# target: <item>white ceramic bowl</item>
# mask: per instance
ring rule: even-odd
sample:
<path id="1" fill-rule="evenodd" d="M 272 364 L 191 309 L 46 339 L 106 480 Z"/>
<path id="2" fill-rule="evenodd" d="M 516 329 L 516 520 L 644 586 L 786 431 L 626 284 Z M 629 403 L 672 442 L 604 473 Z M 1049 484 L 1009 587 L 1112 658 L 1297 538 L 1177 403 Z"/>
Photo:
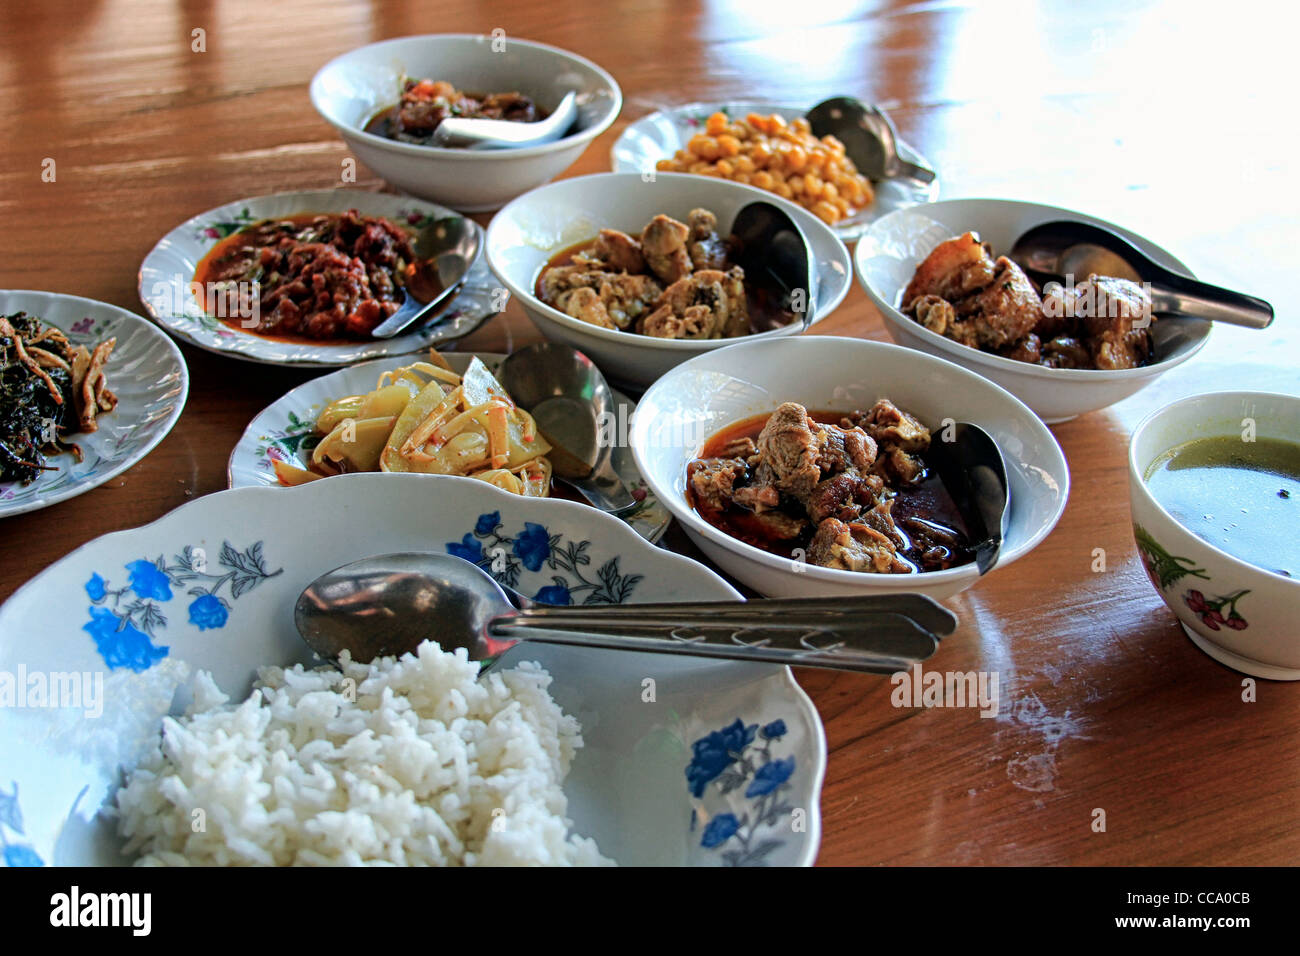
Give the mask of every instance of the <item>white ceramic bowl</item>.
<path id="1" fill-rule="evenodd" d="M 1245 418 L 1253 420 L 1256 437 L 1300 442 L 1300 397 L 1272 393 L 1218 392 L 1189 397 L 1160 409 L 1138 424 L 1129 443 L 1129 474 L 1131 513 L 1139 555 L 1156 591 L 1178 619 L 1190 639 L 1211 657 L 1237 670 L 1263 678 L 1300 680 L 1300 633 L 1295 626 L 1300 610 L 1300 580 L 1252 565 L 1212 545 L 1178 522 L 1152 495 L 1144 478 L 1153 461 L 1165 452 L 1186 442 L 1205 437 L 1242 437 Z"/>
<path id="2" fill-rule="evenodd" d="M 1196 318 L 1156 319 L 1151 329 L 1158 361 L 1146 367 L 1123 370 L 1052 369 L 988 353 L 961 344 L 929 330 L 900 311 L 900 300 L 917 267 L 941 241 L 973 230 L 1000 255 L 1007 254 L 1019 235 L 1040 222 L 1063 219 L 1092 223 L 1121 233 L 1160 264 L 1190 276 L 1192 272 L 1168 252 L 1146 239 L 1103 220 L 1057 207 L 1005 200 L 965 198 L 898 210 L 876 221 L 854 250 L 859 280 L 882 315 L 891 337 L 898 343 L 957 362 L 1008 389 L 1048 423 L 1060 422 L 1113 404 L 1141 390 L 1171 368 L 1187 360 L 1204 346 L 1210 332 L 1210 321 Z"/>
<path id="3" fill-rule="evenodd" d="M 552 179 L 575 161 L 589 143 L 612 123 L 622 109 L 622 91 L 609 73 L 582 57 L 548 45 L 506 37 L 460 34 L 440 34 L 405 37 L 376 43 L 345 53 L 326 64 L 313 78 L 309 92 L 314 107 L 338 131 L 359 160 L 396 187 L 415 196 L 471 213 L 496 209 L 514 197 Z M 578 94 L 579 116 L 575 131 L 555 142 L 526 148 L 484 151 L 442 148 L 403 143 L 365 132 L 363 127 L 379 110 L 398 102 L 404 77 L 452 81 L 458 88 L 478 92 L 521 91 L 549 112 L 570 89 Z"/>
<path id="4" fill-rule="evenodd" d="M 242 700 L 258 666 L 311 661 L 294 627 L 292 609 L 303 587 L 323 572 L 363 556 L 409 550 L 444 551 L 471 559 L 530 596 L 577 604 L 736 599 L 734 588 L 694 561 L 653 546 L 617 519 L 573 502 L 515 497 L 477 480 L 439 476 L 355 474 L 291 489 L 243 488 L 202 496 L 148 525 L 102 536 L 48 566 L 0 606 L 0 673 L 25 690 L 0 709 L 0 862 L 9 866 L 121 865 L 120 841 L 107 814 L 123 775 L 157 738 L 164 714 L 184 711 L 196 669 L 209 670 L 225 691 Z M 817 809 L 827 756 L 818 713 L 785 667 L 527 643 L 511 649 L 501 666 L 535 659 L 551 672 L 556 703 L 580 720 L 584 740 L 564 787 L 575 831 L 594 837 L 605 854 L 630 865 L 810 865 L 821 834 Z M 805 826 L 792 828 L 787 812 L 766 813 L 784 806 L 803 810 Z M 772 760 L 781 760 L 779 779 L 753 779 Z M 54 688 L 38 699 L 23 692 L 31 685 Z"/>
<path id="5" fill-rule="evenodd" d="M 708 208 L 718 216 L 720 230 L 726 231 L 737 211 L 754 200 L 777 203 L 794 218 L 811 244 L 817 268 L 813 325 L 837 308 L 849 288 L 852 267 L 847 248 L 831 229 L 810 213 L 767 192 L 714 178 L 659 173 L 649 182 L 636 173 L 594 175 L 563 180 L 523 195 L 498 213 L 487 230 L 487 257 L 490 268 L 518 300 L 539 330 L 550 339 L 573 346 L 589 355 L 610 379 L 644 387 L 675 366 L 695 356 L 734 344 L 738 339 L 670 340 L 596 327 L 541 302 L 534 293 L 536 280 L 549 259 L 563 249 L 596 236 L 600 228 L 615 228 L 637 235 L 656 214 L 668 214 L 684 221 L 694 207 Z M 789 326 L 747 337 L 746 341 L 794 335 L 798 326 Z"/>
<path id="6" fill-rule="evenodd" d="M 1027 554 L 1051 532 L 1065 508 L 1070 478 L 1063 453 L 1049 430 L 1024 404 L 996 385 L 949 362 L 892 344 L 820 335 L 786 340 L 745 342 L 694 359 L 668 373 L 648 390 L 638 406 L 631 437 L 636 462 L 649 486 L 712 561 L 739 580 L 768 596 L 852 595 L 866 593 L 919 592 L 941 600 L 974 585 L 979 577 L 975 564 L 912 575 L 868 574 L 818 567 L 783 558 L 729 537 L 702 519 L 687 503 L 685 470 L 706 439 L 727 426 L 794 400 L 815 411 L 849 411 L 868 408 L 879 398 L 886 396 L 933 428 L 946 418 L 975 423 L 990 433 L 1000 447 L 1008 470 L 1009 510 L 1003 546 L 996 567 L 1000 568 Z"/>

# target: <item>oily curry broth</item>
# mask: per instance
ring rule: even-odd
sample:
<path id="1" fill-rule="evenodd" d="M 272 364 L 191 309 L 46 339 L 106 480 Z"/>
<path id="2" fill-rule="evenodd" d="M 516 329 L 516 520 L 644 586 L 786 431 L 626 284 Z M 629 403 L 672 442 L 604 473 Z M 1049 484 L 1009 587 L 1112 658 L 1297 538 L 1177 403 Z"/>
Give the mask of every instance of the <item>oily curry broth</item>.
<path id="1" fill-rule="evenodd" d="M 779 299 L 767 290 L 752 283 L 746 278 L 744 285 L 749 316 L 751 333 L 759 333 L 787 325 L 797 317 L 793 313 L 783 308 Z M 550 258 L 539 272 L 534 282 L 534 294 L 540 301 L 545 301 L 542 288 L 542 277 L 549 269 L 572 264 L 574 257 L 580 253 L 589 252 L 594 248 L 595 239 L 580 242 L 565 248 Z"/>
<path id="2" fill-rule="evenodd" d="M 1265 437 L 1249 443 L 1236 436 L 1197 439 L 1168 450 L 1154 461 L 1144 477 L 1153 497 L 1183 526 L 1211 544 L 1247 563 L 1289 577 L 1300 577 L 1300 541 L 1296 532 L 1300 525 L 1300 444 Z"/>
<path id="3" fill-rule="evenodd" d="M 892 511 L 897 527 L 908 539 L 909 545 L 898 554 L 921 572 L 941 570 L 974 561 L 974 552 L 969 546 L 969 531 L 950 494 L 936 474 L 928 466 L 924 477 L 913 485 L 897 489 Z M 768 552 L 792 559 L 796 551 L 806 552 L 815 531 L 811 526 L 796 540 L 778 540 L 771 537 L 750 511 L 731 503 L 721 514 L 700 508 L 691 489 L 690 474 L 692 463 L 688 467 L 687 496 L 693 510 L 720 531 Z M 700 459 L 719 457 L 728 444 L 746 438 L 756 440 L 770 416 L 766 413 L 740 421 L 718 432 L 705 443 L 699 454 Z M 956 539 L 960 543 L 943 557 L 927 550 L 921 539 L 932 528 L 939 536 Z M 839 425 L 844 413 L 809 410 L 808 417 L 822 424 Z"/>

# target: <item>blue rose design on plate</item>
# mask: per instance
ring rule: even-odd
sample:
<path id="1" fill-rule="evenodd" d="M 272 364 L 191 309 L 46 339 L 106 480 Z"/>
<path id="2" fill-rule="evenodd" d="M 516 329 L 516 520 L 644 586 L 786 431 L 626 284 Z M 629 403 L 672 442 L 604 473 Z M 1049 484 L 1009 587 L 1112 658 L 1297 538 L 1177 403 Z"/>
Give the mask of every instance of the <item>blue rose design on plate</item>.
<path id="1" fill-rule="evenodd" d="M 514 535 L 506 533 L 499 510 L 479 515 L 471 531 L 464 534 L 460 541 L 444 543 L 447 552 L 470 562 L 488 572 L 500 583 L 511 588 L 520 588 L 522 573 L 551 571 L 550 583 L 540 587 L 529 596 L 540 603 L 559 605 L 621 604 L 628 601 L 643 575 L 620 573 L 618 555 L 609 559 L 590 576 L 590 540 L 570 541 L 563 534 L 552 535 L 545 526 L 528 520 Z"/>
<path id="2" fill-rule="evenodd" d="M 12 792 L 7 794 L 0 789 L 0 856 L 7 867 L 42 867 L 45 863 L 32 847 L 22 842 L 17 842 L 17 837 L 25 837 L 23 818 L 18 800 L 18 783 L 12 782 Z"/>
<path id="3" fill-rule="evenodd" d="M 724 863 L 733 866 L 762 865 L 766 856 L 784 844 L 785 840 L 776 838 L 772 831 L 781 826 L 788 827 L 795 809 L 784 799 L 798 766 L 794 756 L 776 757 L 772 748 L 789 732 L 784 720 L 778 719 L 764 725 L 746 724 L 738 718 L 730 724 L 703 736 L 692 744 L 692 758 L 685 770 L 688 790 L 698 802 L 711 792 L 718 796 L 725 796 L 743 788 L 743 798 L 750 803 L 739 815 L 731 809 L 708 816 L 700 838 L 700 846 L 708 850 L 719 850 Z M 697 825 L 703 808 L 698 806 L 692 815 L 692 831 Z M 760 839 L 760 831 L 768 835 Z"/>
<path id="4" fill-rule="evenodd" d="M 95 571 L 83 586 L 91 602 L 89 622 L 83 626 L 110 669 L 126 668 L 140 673 L 168 655 L 169 647 L 155 643 L 158 633 L 166 629 L 169 621 L 162 607 L 173 600 L 177 591 L 184 591 L 191 599 L 186 607 L 188 622 L 202 631 L 224 628 L 235 600 L 265 580 L 279 575 L 283 569 L 268 570 L 260 541 L 241 551 L 224 541 L 218 557 L 219 572 L 209 571 L 205 551 L 188 545 L 168 563 L 161 554 L 153 560 L 137 559 L 124 565 L 128 584 L 115 590 L 107 577 Z M 229 599 L 218 592 L 228 589 Z"/>

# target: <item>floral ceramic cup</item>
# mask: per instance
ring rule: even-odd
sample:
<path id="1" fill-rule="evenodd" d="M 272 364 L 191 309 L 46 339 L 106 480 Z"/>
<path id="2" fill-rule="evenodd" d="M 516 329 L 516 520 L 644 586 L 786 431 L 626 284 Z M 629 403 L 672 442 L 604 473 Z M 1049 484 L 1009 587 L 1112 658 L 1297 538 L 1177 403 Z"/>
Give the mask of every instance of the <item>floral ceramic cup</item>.
<path id="1" fill-rule="evenodd" d="M 1139 555 L 1157 593 L 1172 610 L 1191 640 L 1201 649 L 1223 664 L 1253 676 L 1285 680 L 1300 680 L 1300 633 L 1295 624 L 1300 610 L 1300 579 L 1252 565 L 1214 546 L 1179 523 L 1152 495 L 1145 479 L 1152 463 L 1168 450 L 1194 439 L 1233 436 L 1300 441 L 1300 397 L 1269 393 L 1219 392 L 1189 397 L 1153 413 L 1136 428 L 1130 441 L 1129 470 L 1132 521 Z"/>

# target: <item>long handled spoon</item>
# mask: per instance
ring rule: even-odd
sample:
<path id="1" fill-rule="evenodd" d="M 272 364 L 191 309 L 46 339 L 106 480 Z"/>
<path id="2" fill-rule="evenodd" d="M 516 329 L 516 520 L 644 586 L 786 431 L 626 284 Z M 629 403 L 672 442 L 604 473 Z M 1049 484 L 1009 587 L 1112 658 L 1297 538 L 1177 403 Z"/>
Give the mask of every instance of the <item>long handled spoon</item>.
<path id="1" fill-rule="evenodd" d="M 369 557 L 323 574 L 303 591 L 295 607 L 295 622 L 305 642 L 322 657 L 336 658 L 346 649 L 357 662 L 410 652 L 425 640 L 436 640 L 445 651 L 463 647 L 473 661 L 494 658 L 521 640 L 892 674 L 934 654 L 939 638 L 955 631 L 956 616 L 931 599 L 915 594 L 698 603 L 562 607 L 531 604 L 518 608 L 493 578 L 469 561 L 436 552 L 415 552 Z"/>

